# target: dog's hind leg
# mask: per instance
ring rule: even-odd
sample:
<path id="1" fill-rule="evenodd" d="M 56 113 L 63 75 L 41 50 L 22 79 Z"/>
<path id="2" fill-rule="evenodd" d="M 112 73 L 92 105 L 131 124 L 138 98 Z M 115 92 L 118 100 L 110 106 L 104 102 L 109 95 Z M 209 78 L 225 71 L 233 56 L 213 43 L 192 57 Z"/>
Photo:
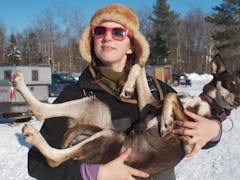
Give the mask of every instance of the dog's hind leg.
<path id="1" fill-rule="evenodd" d="M 40 102 L 34 97 L 26 85 L 24 79 L 23 74 L 20 72 L 18 71 L 14 73 L 12 79 L 12 83 L 15 89 L 20 92 L 23 97 L 28 104 L 33 113 L 38 120 L 43 120 L 47 118 L 54 117 L 55 113 L 56 114 L 58 114 L 62 112 L 61 108 L 62 109 L 70 109 L 69 107 L 62 105 L 60 105 L 58 109 L 53 108 L 50 104 Z M 53 113 L 54 115 L 51 115 Z"/>
<path id="2" fill-rule="evenodd" d="M 164 100 L 164 103 L 162 111 L 161 122 L 161 127 L 160 132 L 161 130 L 161 135 L 163 136 L 168 133 L 168 132 L 173 130 L 174 126 L 174 120 L 186 121 L 191 120 L 185 115 L 183 107 L 179 99 L 178 98 L 176 93 L 170 93 L 168 94 L 167 94 Z M 185 144 L 184 145 L 184 149 L 186 154 L 190 153 L 193 150 L 194 146 L 195 145 Z"/>
<path id="3" fill-rule="evenodd" d="M 87 97 L 58 104 L 53 104 L 43 103 L 37 100 L 31 93 L 25 84 L 23 74 L 20 72 L 15 72 L 13 76 L 12 82 L 16 90 L 20 92 L 28 104 L 34 115 L 38 120 L 42 120 L 53 117 L 61 117 L 65 116 L 75 120 L 76 123 L 85 123 L 94 124 L 101 127 L 108 128 L 112 128 L 111 119 L 111 115 L 109 111 L 109 107 L 105 104 L 96 98 L 92 97 Z"/>
<path id="4" fill-rule="evenodd" d="M 82 141 L 87 138 L 88 138 L 93 135 L 93 134 L 98 132 L 102 130 L 103 129 L 98 126 L 97 126 L 86 124 L 76 124 L 76 125 L 67 129 L 63 136 L 62 141 L 62 148 L 67 148 L 72 146 Z"/>
<path id="5" fill-rule="evenodd" d="M 106 144 L 110 144 L 108 138 L 113 139 L 115 139 L 111 137 L 116 137 L 116 134 L 112 134 L 115 133 L 113 130 L 106 130 L 102 129 L 95 133 L 95 132 L 88 138 L 82 141 L 77 144 L 65 149 L 57 149 L 49 146 L 49 145 L 37 129 L 36 129 L 30 124 L 26 124 L 22 131 L 22 134 L 25 140 L 26 141 L 31 144 L 35 146 L 43 155 L 47 159 L 48 163 L 51 167 L 56 167 L 62 163 L 63 162 L 70 159 L 79 159 L 77 160 L 89 158 L 93 155 L 91 154 L 98 154 L 102 151 L 100 149 L 103 147 L 97 147 L 96 142 L 101 139 L 106 142 L 105 143 Z M 89 146 L 92 146 L 91 150 L 90 151 Z M 104 146 L 104 143 L 101 145 Z M 104 157 L 99 157 L 102 158 Z"/>

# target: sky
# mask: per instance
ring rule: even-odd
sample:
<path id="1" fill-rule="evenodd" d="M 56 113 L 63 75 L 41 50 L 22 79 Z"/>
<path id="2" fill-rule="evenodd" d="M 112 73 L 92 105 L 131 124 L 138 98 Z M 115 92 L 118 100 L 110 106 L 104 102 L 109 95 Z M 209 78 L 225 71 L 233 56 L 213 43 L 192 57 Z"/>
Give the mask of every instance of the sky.
<path id="1" fill-rule="evenodd" d="M 58 4 L 68 4 L 71 6 L 76 6 L 81 8 L 83 13 L 87 19 L 90 19 L 91 15 L 99 8 L 105 5 L 115 3 L 119 3 L 127 6 L 132 8 L 136 11 L 144 8 L 142 7 L 147 7 L 152 8 L 153 4 L 155 4 L 156 0 L 117 0 L 119 1 L 113 0 L 2 0 L 0 7 L 0 23 L 3 23 L 7 29 L 7 31 L 13 31 L 22 32 L 28 25 L 29 27 L 35 18 L 39 16 L 42 11 L 46 9 L 53 9 Z M 222 3 L 224 0 L 167 0 L 168 5 L 169 5 L 171 10 L 173 10 L 178 13 L 179 13 L 183 16 L 193 7 L 200 7 L 204 12 L 209 13 L 212 11 L 212 7 L 214 7 Z"/>

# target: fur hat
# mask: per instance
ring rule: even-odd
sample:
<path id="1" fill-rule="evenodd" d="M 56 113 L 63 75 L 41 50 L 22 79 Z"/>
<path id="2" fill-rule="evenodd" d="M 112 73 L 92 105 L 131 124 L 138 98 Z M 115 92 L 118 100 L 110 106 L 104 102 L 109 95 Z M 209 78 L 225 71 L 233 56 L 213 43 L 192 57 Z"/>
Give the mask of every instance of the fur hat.
<path id="1" fill-rule="evenodd" d="M 96 25 L 98 25 L 104 22 L 108 22 L 110 21 L 118 23 L 127 28 L 132 32 L 134 45 L 133 46 L 133 50 L 135 54 L 136 59 L 136 63 L 143 66 L 147 60 L 149 55 L 149 45 L 145 38 L 141 33 L 139 30 L 140 26 L 139 21 L 134 11 L 131 9 L 119 4 L 113 4 L 111 5 L 105 6 L 98 10 L 92 17 L 89 26 L 85 28 L 81 39 L 80 40 L 80 53 L 84 60 L 88 62 L 89 64 L 92 60 L 91 49 L 91 43 L 92 39 L 91 32 L 91 26 Z"/>

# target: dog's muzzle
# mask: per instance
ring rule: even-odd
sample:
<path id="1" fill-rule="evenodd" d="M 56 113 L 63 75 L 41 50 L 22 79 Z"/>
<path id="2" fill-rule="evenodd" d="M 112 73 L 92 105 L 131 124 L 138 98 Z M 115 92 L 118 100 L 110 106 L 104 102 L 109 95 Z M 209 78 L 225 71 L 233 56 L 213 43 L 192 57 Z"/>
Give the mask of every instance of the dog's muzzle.
<path id="1" fill-rule="evenodd" d="M 235 107 L 236 108 L 240 106 L 240 95 L 238 96 L 236 96 L 233 104 Z"/>

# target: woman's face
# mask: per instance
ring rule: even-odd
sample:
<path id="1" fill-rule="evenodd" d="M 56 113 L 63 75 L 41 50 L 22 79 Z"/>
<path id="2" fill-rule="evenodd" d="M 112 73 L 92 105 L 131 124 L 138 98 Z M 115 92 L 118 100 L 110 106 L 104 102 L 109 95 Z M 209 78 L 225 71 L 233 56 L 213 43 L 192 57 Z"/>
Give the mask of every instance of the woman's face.
<path id="1" fill-rule="evenodd" d="M 124 38 L 122 41 L 114 40 L 112 37 L 111 31 L 107 31 L 106 35 L 104 37 L 100 38 L 94 38 L 94 51 L 96 56 L 105 66 L 109 66 L 113 71 L 122 72 L 127 58 L 127 54 L 131 54 L 132 52 L 131 44 L 130 39 L 129 37 Z M 113 22 L 105 22 L 99 25 L 102 25 L 100 26 L 113 27 L 123 27 L 123 26 L 117 23 Z"/>

